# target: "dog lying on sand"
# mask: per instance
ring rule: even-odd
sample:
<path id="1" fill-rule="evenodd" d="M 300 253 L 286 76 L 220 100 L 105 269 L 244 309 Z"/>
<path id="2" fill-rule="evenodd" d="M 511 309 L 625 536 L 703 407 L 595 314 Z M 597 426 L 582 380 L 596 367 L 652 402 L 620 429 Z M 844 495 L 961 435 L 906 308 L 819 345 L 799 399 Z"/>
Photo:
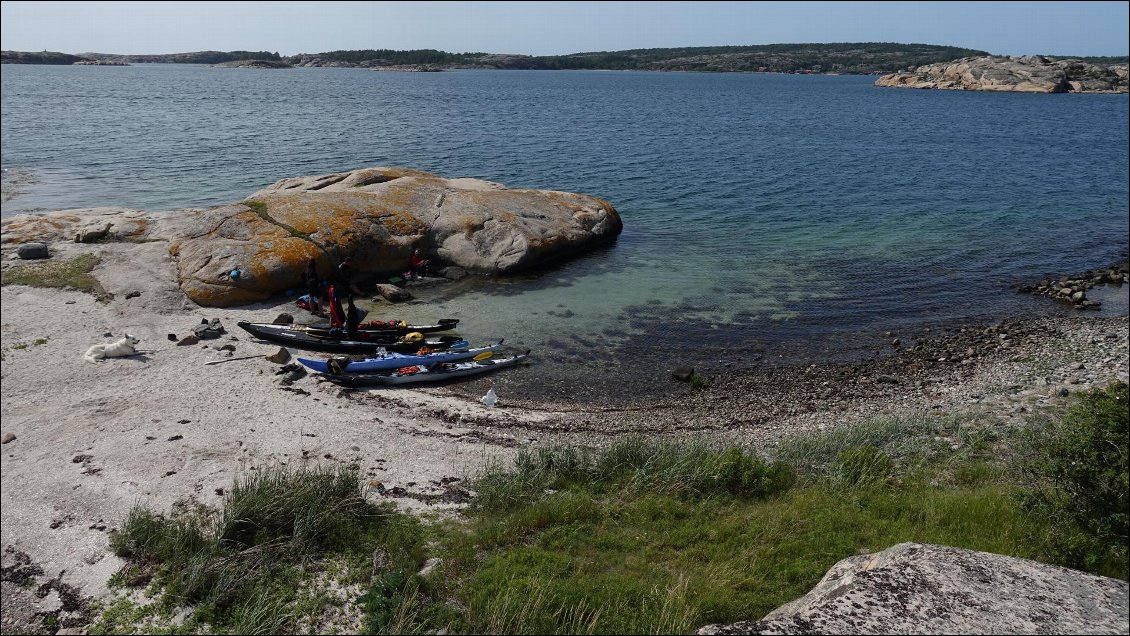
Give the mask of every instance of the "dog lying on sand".
<path id="1" fill-rule="evenodd" d="M 93 345 L 85 352 L 84 359 L 89 362 L 97 362 L 107 358 L 132 356 L 137 353 L 136 346 L 141 340 L 127 333 L 120 339 L 112 343 L 102 343 Z"/>

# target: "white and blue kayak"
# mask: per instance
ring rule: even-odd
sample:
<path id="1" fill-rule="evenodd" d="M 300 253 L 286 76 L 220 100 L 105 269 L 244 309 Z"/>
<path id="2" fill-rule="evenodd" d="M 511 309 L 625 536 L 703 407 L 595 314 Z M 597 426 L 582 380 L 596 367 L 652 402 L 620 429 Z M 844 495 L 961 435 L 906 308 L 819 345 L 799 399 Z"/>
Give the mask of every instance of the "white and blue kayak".
<path id="1" fill-rule="evenodd" d="M 483 374 L 516 365 L 528 359 L 530 350 L 523 353 L 503 358 L 493 358 L 478 360 L 468 360 L 436 364 L 429 366 L 413 366 L 389 372 L 369 373 L 325 374 L 321 376 L 336 384 L 354 388 L 407 385 L 416 383 L 439 382 Z"/>
<path id="2" fill-rule="evenodd" d="M 496 343 L 476 348 L 469 348 L 468 342 L 454 343 L 447 349 L 423 354 L 411 354 L 388 352 L 359 360 L 351 360 L 347 358 L 335 358 L 338 368 L 331 369 L 331 360 L 315 360 L 298 357 L 297 361 L 314 371 L 322 373 L 370 373 L 393 370 L 413 366 L 424 366 L 470 359 L 495 351 L 502 346 L 503 340 Z"/>

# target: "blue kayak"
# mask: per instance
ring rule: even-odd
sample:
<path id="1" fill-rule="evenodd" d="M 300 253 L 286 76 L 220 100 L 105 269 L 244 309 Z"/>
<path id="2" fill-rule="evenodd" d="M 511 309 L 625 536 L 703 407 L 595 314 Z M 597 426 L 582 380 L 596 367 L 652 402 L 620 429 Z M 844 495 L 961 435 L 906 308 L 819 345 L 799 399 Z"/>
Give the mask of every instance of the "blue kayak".
<path id="1" fill-rule="evenodd" d="M 502 346 L 503 340 L 496 343 L 478 348 L 462 348 L 469 346 L 469 342 L 455 343 L 450 349 L 424 354 L 406 354 L 390 352 L 360 360 L 350 360 L 346 358 L 337 358 L 341 365 L 340 373 L 369 373 L 393 370 L 411 366 L 421 366 L 471 359 L 492 352 Z M 332 373 L 329 360 L 312 360 L 299 357 L 297 361 L 314 371 L 322 373 Z M 463 343 L 463 347 L 454 346 Z"/>
<path id="2" fill-rule="evenodd" d="M 430 367 L 422 367 L 414 366 L 390 372 L 359 374 L 351 373 L 337 375 L 333 374 L 325 374 L 321 376 L 336 384 L 353 388 L 391 386 L 431 382 L 440 382 L 459 378 L 479 375 L 516 365 L 523 362 L 528 358 L 530 351 L 508 357 L 479 360 L 466 360 L 434 365 Z"/>

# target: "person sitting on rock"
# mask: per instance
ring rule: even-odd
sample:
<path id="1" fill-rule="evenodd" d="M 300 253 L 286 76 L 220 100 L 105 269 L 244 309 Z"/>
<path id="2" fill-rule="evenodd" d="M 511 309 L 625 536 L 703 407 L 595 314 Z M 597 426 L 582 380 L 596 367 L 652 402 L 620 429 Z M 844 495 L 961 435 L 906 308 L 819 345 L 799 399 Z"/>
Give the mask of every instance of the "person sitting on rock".
<path id="1" fill-rule="evenodd" d="M 405 274 L 405 278 L 410 279 L 414 279 L 420 277 L 429 275 L 429 265 L 430 261 L 421 257 L 419 248 L 415 249 L 410 257 L 409 265 L 409 269 Z"/>

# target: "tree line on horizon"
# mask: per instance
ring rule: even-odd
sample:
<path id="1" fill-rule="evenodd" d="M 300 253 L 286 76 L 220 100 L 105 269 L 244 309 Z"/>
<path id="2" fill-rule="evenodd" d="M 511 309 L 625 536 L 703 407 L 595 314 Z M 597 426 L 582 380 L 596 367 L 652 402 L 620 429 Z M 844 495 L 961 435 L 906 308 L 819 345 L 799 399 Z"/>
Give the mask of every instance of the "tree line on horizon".
<path id="1" fill-rule="evenodd" d="M 213 64 L 236 61 L 261 60 L 296 63 L 301 60 L 373 67 L 411 65 L 425 65 L 446 68 L 476 68 L 544 70 L 635 70 L 658 71 L 830 73 L 887 73 L 927 64 L 951 61 L 965 57 L 989 56 L 989 52 L 952 46 L 871 42 L 867 43 L 785 44 L 660 48 L 589 52 L 547 56 L 487 53 L 451 53 L 434 49 L 400 50 L 383 49 L 339 50 L 283 57 L 278 52 L 258 51 L 213 51 L 152 55 L 131 55 L 90 53 L 74 56 L 60 53 L 3 51 L 3 63 L 70 64 L 85 60 L 97 60 L 107 62 Z M 1123 64 L 1130 61 L 1130 56 L 1090 56 L 1075 58 L 1097 64 Z"/>

